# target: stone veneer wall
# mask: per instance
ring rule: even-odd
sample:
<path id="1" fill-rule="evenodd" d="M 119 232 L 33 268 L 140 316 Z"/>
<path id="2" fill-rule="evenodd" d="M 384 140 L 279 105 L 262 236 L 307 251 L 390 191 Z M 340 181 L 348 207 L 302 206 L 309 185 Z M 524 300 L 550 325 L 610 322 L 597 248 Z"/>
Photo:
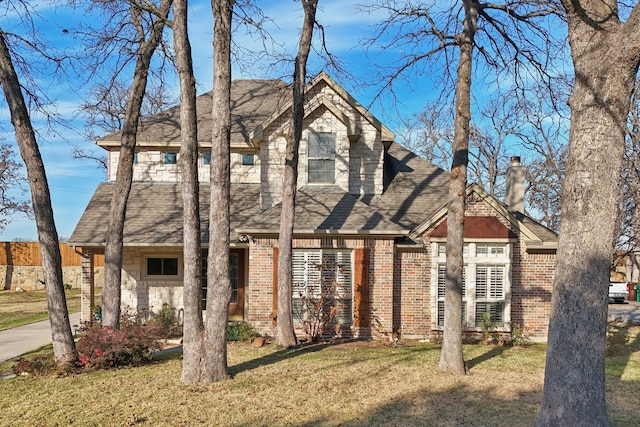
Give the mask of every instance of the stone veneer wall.
<path id="1" fill-rule="evenodd" d="M 168 304 L 178 310 L 183 308 L 182 256 L 182 251 L 154 248 L 125 248 L 123 252 L 122 291 L 121 308 L 131 312 L 147 311 L 158 312 L 164 304 Z M 178 257 L 180 276 L 176 279 L 157 279 L 149 280 L 145 278 L 143 268 L 146 255 L 174 257 Z"/>
<path id="2" fill-rule="evenodd" d="M 164 151 L 170 151 L 172 150 L 157 151 L 138 151 L 138 163 L 133 166 L 133 182 L 180 182 L 179 169 L 178 164 L 163 164 Z M 242 153 L 234 151 L 231 155 L 231 183 L 260 183 L 260 173 L 261 165 L 260 158 L 257 152 L 254 155 L 255 165 L 242 165 Z M 113 182 L 116 176 L 119 156 L 119 151 L 109 151 L 109 180 Z M 208 183 L 210 176 L 210 166 L 203 163 L 202 153 L 200 153 L 198 163 L 198 173 L 199 181 Z M 171 152 L 178 152 L 180 148 L 176 148 Z"/>
<path id="3" fill-rule="evenodd" d="M 325 84 L 320 84 L 307 94 L 309 100 L 306 110 L 313 112 L 304 119 L 302 140 L 300 146 L 299 171 L 298 186 L 307 185 L 307 137 L 309 130 L 320 132 L 333 132 L 336 136 L 335 184 L 344 190 L 357 195 L 372 194 L 381 194 L 383 189 L 383 153 L 384 149 L 381 139 L 381 132 L 372 124 L 361 116 L 347 101 Z M 261 170 L 261 207 L 266 209 L 280 202 L 283 170 L 283 159 L 285 155 L 286 139 L 290 123 L 287 116 L 283 115 L 264 131 L 265 139 L 260 146 Z M 340 117 L 336 117 L 332 111 L 320 104 L 322 99 L 326 99 L 338 108 L 353 123 L 362 129 L 356 143 L 349 140 L 349 130 Z"/>
<path id="4" fill-rule="evenodd" d="M 0 282 L 3 290 L 20 290 L 24 291 L 39 290 L 46 288 L 42 282 L 44 279 L 44 274 L 41 266 L 14 266 L 0 265 Z M 73 288 L 81 288 L 82 276 L 82 270 L 81 266 L 62 266 L 63 278 L 63 284 L 69 284 Z M 102 283 L 104 280 L 104 267 L 95 267 L 94 270 L 96 279 L 96 283 Z"/>

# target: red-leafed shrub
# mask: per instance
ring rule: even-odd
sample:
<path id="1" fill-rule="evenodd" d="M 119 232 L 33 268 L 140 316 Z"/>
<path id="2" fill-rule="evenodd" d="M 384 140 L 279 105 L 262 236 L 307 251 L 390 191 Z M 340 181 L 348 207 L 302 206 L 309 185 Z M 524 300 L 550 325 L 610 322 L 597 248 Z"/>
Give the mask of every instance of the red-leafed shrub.
<path id="1" fill-rule="evenodd" d="M 132 323 L 124 323 L 119 330 L 108 328 L 102 328 L 98 325 L 89 327 L 77 344 L 80 364 L 89 369 L 106 369 L 124 366 L 136 366 L 149 362 L 152 358 L 153 352 L 160 349 L 160 344 L 146 327 Z"/>

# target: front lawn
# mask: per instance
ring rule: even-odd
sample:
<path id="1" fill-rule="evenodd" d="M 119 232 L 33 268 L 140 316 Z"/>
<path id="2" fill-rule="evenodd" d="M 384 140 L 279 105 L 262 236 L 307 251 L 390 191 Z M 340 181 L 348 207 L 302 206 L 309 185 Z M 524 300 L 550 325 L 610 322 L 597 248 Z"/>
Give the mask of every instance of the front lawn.
<path id="1" fill-rule="evenodd" d="M 313 346 L 298 350 L 280 350 L 272 344 L 257 348 L 241 343 L 229 343 L 229 364 L 233 379 L 209 386 L 200 385 L 188 386 L 180 384 L 181 354 L 177 352 L 161 355 L 154 364 L 142 367 L 80 374 L 72 377 L 54 378 L 19 377 L 1 381 L 3 391 L 0 395 L 0 425 L 26 426 L 39 425 L 132 425 L 167 426 L 211 425 L 222 426 L 466 426 L 518 426 L 533 425 L 541 397 L 544 369 L 545 346 L 537 344 L 522 348 L 500 347 L 479 345 L 465 346 L 465 356 L 470 369 L 469 375 L 461 377 L 438 372 L 439 346 L 416 343 L 391 348 L 377 342 L 356 342 L 330 346 Z M 640 424 L 640 327 L 619 326 L 611 330 L 613 337 L 607 362 L 607 395 L 610 418 L 615 426 L 635 426 Z"/>
<path id="2" fill-rule="evenodd" d="M 35 291 L 17 292 L 13 290 L 2 290 L 0 293 L 0 330 L 7 329 L 38 321 L 44 320 L 48 319 L 46 293 L 44 290 Z M 80 289 L 70 289 L 65 292 L 69 313 L 80 312 Z"/>

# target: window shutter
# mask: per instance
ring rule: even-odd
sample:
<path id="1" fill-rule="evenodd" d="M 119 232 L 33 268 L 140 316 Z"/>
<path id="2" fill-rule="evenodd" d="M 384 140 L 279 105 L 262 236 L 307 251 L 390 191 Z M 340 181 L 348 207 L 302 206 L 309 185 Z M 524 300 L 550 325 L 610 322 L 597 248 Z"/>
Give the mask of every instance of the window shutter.
<path id="1" fill-rule="evenodd" d="M 354 294 L 353 299 L 355 308 L 354 313 L 354 327 L 370 327 L 369 298 L 369 249 L 365 248 L 356 248 L 354 251 L 354 267 L 353 271 L 354 279 Z"/>
<path id="2" fill-rule="evenodd" d="M 274 328 L 277 324 L 278 299 L 278 252 L 279 248 L 275 247 L 273 249 L 273 289 L 272 310 L 271 317 Z"/>

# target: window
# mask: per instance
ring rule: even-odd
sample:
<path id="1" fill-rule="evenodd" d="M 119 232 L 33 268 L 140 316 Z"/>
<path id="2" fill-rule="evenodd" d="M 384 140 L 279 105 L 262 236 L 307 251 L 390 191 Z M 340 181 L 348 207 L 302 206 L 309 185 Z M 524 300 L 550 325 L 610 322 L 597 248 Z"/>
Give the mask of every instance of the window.
<path id="1" fill-rule="evenodd" d="M 477 328 L 481 327 L 483 318 L 488 313 L 492 323 L 499 327 L 507 325 L 510 320 L 509 280 L 510 258 L 509 244 L 505 243 L 467 243 L 464 250 L 463 291 L 463 324 Z M 441 328 L 444 324 L 445 288 L 446 270 L 446 256 L 443 243 L 433 243 L 434 258 L 432 262 L 432 283 L 433 289 L 432 294 L 435 299 L 433 313 L 436 325 Z"/>
<path id="2" fill-rule="evenodd" d="M 177 153 L 175 152 L 165 152 L 164 155 L 164 164 L 173 165 L 177 164 Z"/>
<path id="3" fill-rule="evenodd" d="M 444 325 L 444 311 L 445 303 L 446 281 L 446 264 L 438 264 L 438 275 L 437 282 L 438 280 L 437 295 L 438 302 L 437 325 L 443 327 Z M 462 296 L 463 300 L 462 305 L 462 320 L 465 321 L 466 317 L 466 287 L 467 289 L 466 280 L 467 282 L 466 266 L 463 269 L 463 281 Z"/>
<path id="4" fill-rule="evenodd" d="M 249 166 L 251 166 L 255 164 L 255 157 L 253 153 L 243 153 L 242 156 L 242 165 Z"/>
<path id="5" fill-rule="evenodd" d="M 165 258 L 155 257 L 146 257 L 146 276 L 173 276 L 177 277 L 179 274 L 179 261 L 177 257 L 169 257 Z"/>
<path id="6" fill-rule="evenodd" d="M 133 163 L 134 165 L 138 164 L 138 152 L 134 152 L 134 156 Z"/>
<path id="7" fill-rule="evenodd" d="M 204 165 L 210 165 L 211 161 L 211 152 L 205 152 L 202 154 L 203 164 Z"/>
<path id="8" fill-rule="evenodd" d="M 484 313 L 489 313 L 491 322 L 499 326 L 504 326 L 504 302 L 505 294 L 504 290 L 505 284 L 505 267 L 493 265 L 491 266 L 476 266 L 476 305 L 475 322 L 476 326 L 481 326 Z"/>
<path id="9" fill-rule="evenodd" d="M 322 132 L 317 133 L 308 133 L 308 183 L 335 183 L 335 159 L 336 139 L 334 133 Z"/>
<path id="10" fill-rule="evenodd" d="M 506 251 L 506 244 L 486 243 L 482 244 L 478 243 L 476 245 L 476 256 L 481 257 L 501 257 L 505 255 Z"/>
<path id="11" fill-rule="evenodd" d="M 292 293 L 294 322 L 303 322 L 308 316 L 307 304 L 311 301 L 322 302 L 324 307 L 336 308 L 335 323 L 350 325 L 353 317 L 352 302 L 352 270 L 351 251 L 319 250 L 294 250 L 292 255 L 293 275 L 293 289 Z"/>

